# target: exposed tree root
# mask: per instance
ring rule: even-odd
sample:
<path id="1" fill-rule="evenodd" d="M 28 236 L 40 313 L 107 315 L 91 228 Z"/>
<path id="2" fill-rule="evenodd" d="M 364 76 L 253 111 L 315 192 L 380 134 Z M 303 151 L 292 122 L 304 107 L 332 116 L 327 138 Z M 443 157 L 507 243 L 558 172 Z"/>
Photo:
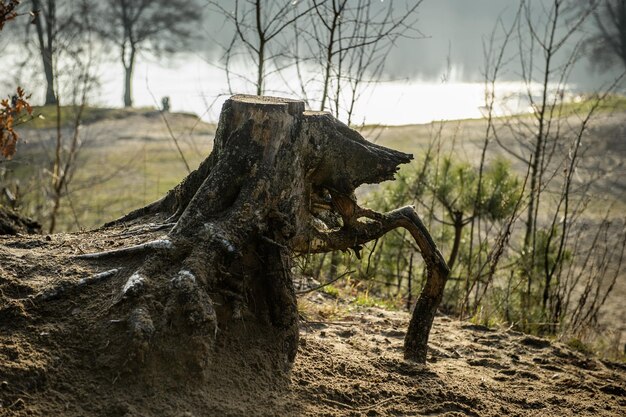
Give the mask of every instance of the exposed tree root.
<path id="1" fill-rule="evenodd" d="M 150 250 L 156 250 L 167 251 L 173 249 L 173 246 L 171 241 L 167 239 L 160 239 L 129 247 L 100 252 L 77 255 L 74 258 L 81 259 L 101 259 L 109 257 L 134 255 L 148 252 Z"/>
<path id="2" fill-rule="evenodd" d="M 112 236 L 113 237 L 126 237 L 135 236 L 143 234 L 155 232 L 161 230 L 168 229 L 172 229 L 176 223 L 167 222 L 165 223 L 151 223 L 137 226 L 129 228 L 119 233 Z"/>
<path id="3" fill-rule="evenodd" d="M 112 269 L 83 278 L 76 282 L 63 282 L 34 296 L 34 301 L 47 301 L 59 298 L 61 296 L 77 289 L 108 280 L 120 272 L 120 268 L 116 269 Z"/>
<path id="4" fill-rule="evenodd" d="M 405 358 L 415 360 L 422 363 L 426 361 L 428 337 L 437 308 L 441 300 L 443 292 L 449 273 L 449 269 L 444 259 L 426 228 L 413 207 L 408 206 L 385 213 L 378 213 L 368 210 L 368 217 L 377 220 L 368 222 L 361 222 L 354 218 L 349 221 L 350 226 L 331 231 L 321 231 L 316 227 L 311 227 L 307 238 L 300 241 L 295 244 L 294 250 L 301 253 L 320 253 L 336 250 L 346 250 L 350 248 L 359 248 L 366 243 L 379 238 L 386 233 L 398 227 L 402 227 L 408 230 L 416 242 L 426 263 L 427 271 L 426 283 L 418 300 L 412 317 L 405 341 Z M 353 211 L 355 217 L 365 209 Z"/>

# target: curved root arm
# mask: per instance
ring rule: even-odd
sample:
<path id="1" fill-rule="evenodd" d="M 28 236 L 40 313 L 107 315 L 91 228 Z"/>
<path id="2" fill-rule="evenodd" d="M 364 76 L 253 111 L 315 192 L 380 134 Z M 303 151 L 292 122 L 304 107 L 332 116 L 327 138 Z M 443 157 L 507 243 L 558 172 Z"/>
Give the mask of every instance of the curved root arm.
<path id="1" fill-rule="evenodd" d="M 297 243 L 294 251 L 302 253 L 317 253 L 335 250 L 343 250 L 356 247 L 378 238 L 390 231 L 399 227 L 407 229 L 411 234 L 419 248 L 426 265 L 427 271 L 426 282 L 414 309 L 405 340 L 405 358 L 424 363 L 426 359 L 428 337 L 437 308 L 442 298 L 444 289 L 449 273 L 449 269 L 443 257 L 426 228 L 413 207 L 407 206 L 389 212 L 377 215 L 377 220 L 372 222 L 353 222 L 351 227 L 329 232 L 321 232 L 313 228 L 308 242 L 302 241 Z"/>
<path id="2" fill-rule="evenodd" d="M 390 231 L 399 227 L 407 229 L 412 235 L 425 258 L 429 257 L 425 262 L 437 263 L 441 262 L 445 265 L 443 258 L 432 238 L 413 207 L 406 206 L 386 213 L 378 213 L 368 210 L 368 217 L 376 220 L 367 222 L 355 221 L 348 227 L 326 232 L 311 228 L 308 235 L 292 242 L 292 247 L 295 252 L 302 253 L 320 253 L 338 250 L 344 250 L 367 243 L 380 237 Z"/>
<path id="3" fill-rule="evenodd" d="M 132 246 L 100 252 L 81 254 L 74 257 L 77 259 L 100 259 L 109 257 L 120 256 L 134 255 L 146 253 L 152 250 L 164 250 L 168 251 L 174 248 L 172 241 L 168 239 L 160 239 L 152 241 Z"/>

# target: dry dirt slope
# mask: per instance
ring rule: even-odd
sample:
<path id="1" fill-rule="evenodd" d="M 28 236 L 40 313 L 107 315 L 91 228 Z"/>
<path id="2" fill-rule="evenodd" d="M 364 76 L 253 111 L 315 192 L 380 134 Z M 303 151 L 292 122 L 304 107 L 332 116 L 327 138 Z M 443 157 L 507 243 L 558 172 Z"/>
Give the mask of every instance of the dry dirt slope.
<path id="1" fill-rule="evenodd" d="M 95 333 L 93 323 L 105 319 L 107 306 L 124 277 L 114 277 L 76 292 L 70 291 L 51 301 L 35 301 L 30 297 L 62 282 L 70 283 L 113 266 L 101 264 L 96 267 L 72 259 L 69 255 L 155 238 L 155 233 L 131 233 L 115 229 L 93 233 L 11 238 L 0 236 L 0 416 L 202 416 L 299 415 L 322 416 L 364 415 L 527 416 L 626 416 L 626 365 L 591 359 L 560 344 L 514 332 L 489 329 L 438 317 L 434 325 L 429 363 L 424 366 L 402 360 L 401 346 L 409 315 L 376 309 L 351 310 L 330 322 L 303 322 L 298 358 L 289 376 L 278 377 L 273 368 L 264 363 L 265 352 L 254 345 L 243 349 L 235 341 L 223 347 L 213 373 L 206 380 L 194 375 L 175 376 L 156 373 L 136 374 L 113 364 L 110 359 L 111 341 Z"/>
<path id="2" fill-rule="evenodd" d="M 454 321 L 445 317 L 438 317 L 435 322 L 429 362 L 425 367 L 402 361 L 402 340 L 407 322 L 407 314 L 370 309 L 356 314 L 346 323 L 322 325 L 303 333 L 303 344 L 294 374 L 295 391 L 305 405 L 306 414 L 351 415 L 544 416 L 590 415 L 618 416 L 626 414 L 626 366 L 601 362 L 572 351 L 564 345 L 510 331 L 499 331 Z"/>

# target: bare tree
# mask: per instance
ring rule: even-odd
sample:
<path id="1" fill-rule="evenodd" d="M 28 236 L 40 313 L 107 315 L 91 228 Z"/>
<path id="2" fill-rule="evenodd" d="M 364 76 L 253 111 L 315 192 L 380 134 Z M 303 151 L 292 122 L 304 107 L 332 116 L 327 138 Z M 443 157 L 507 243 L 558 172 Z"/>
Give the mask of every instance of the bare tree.
<path id="1" fill-rule="evenodd" d="M 247 0 L 242 2 L 235 0 L 234 10 L 230 11 L 217 1 L 211 2 L 213 9 L 228 19 L 234 25 L 235 33 L 229 44 L 225 49 L 225 55 L 227 74 L 231 73 L 228 67 L 231 59 L 239 54 L 239 47 L 243 48 L 243 53 L 254 63 L 256 71 L 256 77 L 254 81 L 250 80 L 255 86 L 257 96 L 265 93 L 265 81 L 268 71 L 268 64 L 276 64 L 284 54 L 286 46 L 284 36 L 285 30 L 312 10 L 312 6 L 307 6 L 297 2 L 290 3 L 287 7 L 277 2 L 270 2 L 258 0 Z"/>
<path id="2" fill-rule="evenodd" d="M 47 0 L 44 4 L 39 0 L 31 0 L 33 17 L 33 22 L 36 28 L 37 42 L 42 61 L 43 70 L 46 80 L 46 86 L 45 105 L 53 105 L 57 103 L 55 91 L 55 67 L 54 56 L 58 46 L 58 39 L 61 28 L 66 25 L 66 21 L 60 21 L 59 15 L 57 11 L 57 0 Z"/>
<path id="3" fill-rule="evenodd" d="M 587 45 L 591 49 L 592 62 L 607 67 L 616 63 L 616 61 L 626 69 L 626 0 L 595 0 L 592 2 L 598 5 L 593 14 L 593 21 L 597 32 L 587 40 Z"/>
<path id="4" fill-rule="evenodd" d="M 109 0 L 102 2 L 91 1 L 88 5 L 88 9 L 93 13 L 97 13 L 98 19 L 97 31 L 103 39 L 110 42 L 116 46 L 125 72 L 124 85 L 124 107 L 132 107 L 132 80 L 137 54 L 142 51 L 156 54 L 177 52 L 183 49 L 186 40 L 193 36 L 194 23 L 198 22 L 202 13 L 194 2 L 182 0 Z"/>
<path id="5" fill-rule="evenodd" d="M 575 36 L 594 8 L 588 8 L 567 25 L 566 7 L 567 2 L 563 0 L 552 0 L 551 5 L 547 12 L 547 18 L 542 24 L 534 20 L 530 2 L 524 0 L 522 4 L 524 16 L 519 25 L 519 53 L 522 76 L 527 86 L 528 98 L 534 111 L 535 124 L 530 128 L 534 139 L 527 148 L 530 154 L 526 162 L 530 168 L 530 179 L 524 241 L 524 252 L 534 259 L 536 238 L 537 220 L 542 193 L 545 188 L 544 177 L 557 148 L 561 120 L 558 116 L 558 110 L 564 96 L 567 80 L 573 66 L 580 56 L 580 39 L 576 40 Z M 532 83 L 539 83 L 539 99 L 535 98 Z M 556 64 L 559 59 L 563 60 L 564 64 Z M 569 54 L 566 50 L 571 47 Z M 535 61 L 539 56 L 539 62 Z"/>
<path id="6" fill-rule="evenodd" d="M 40 60 L 42 73 L 45 80 L 45 105 L 57 105 L 59 90 L 59 75 L 66 73 L 64 67 L 69 61 L 73 61 L 77 55 L 81 54 L 84 47 L 85 26 L 83 22 L 85 18 L 77 1 L 65 0 L 32 0 L 22 3 L 19 13 L 24 15 L 29 14 L 32 20 L 23 26 L 26 56 L 15 68 L 27 69 L 31 67 L 34 59 Z"/>
<path id="7" fill-rule="evenodd" d="M 581 57 L 585 21 L 592 16 L 593 4 L 582 13 L 573 7 L 575 0 L 553 0 L 543 9 L 535 10 L 527 0 L 521 2 L 511 26 L 505 27 L 500 21 L 485 46 L 485 128 L 480 153 L 471 164 L 460 162 L 452 144 L 449 156 L 441 157 L 440 146 L 430 146 L 420 168 L 400 178 L 381 198 L 383 208 L 390 201 L 414 199 L 434 222 L 428 224 L 443 241 L 452 270 L 451 283 L 445 305 L 463 317 L 471 317 L 488 323 L 496 317 L 518 324 L 523 330 L 556 334 L 568 328 L 577 329 L 594 324 L 600 308 L 610 293 L 620 269 L 624 243 L 623 236 L 613 237 L 608 232 L 611 218 L 601 223 L 595 237 L 592 232 L 579 236 L 584 230 L 584 210 L 592 199 L 589 158 L 584 154 L 590 140 L 587 130 L 591 121 L 608 97 L 607 93 L 599 94 L 580 107 L 568 101 L 568 77 Z M 372 259 L 376 274 L 362 274 L 373 294 L 388 295 L 393 281 L 397 295 L 414 286 L 405 282 L 413 272 L 407 249 L 415 246 L 403 236 L 396 234 L 383 239 L 376 248 L 378 253 L 368 256 L 367 269 Z M 532 116 L 496 119 L 497 85 L 503 73 L 512 69 L 521 73 L 533 111 Z M 494 141 L 519 162 L 516 168 L 527 176 L 510 175 L 512 167 L 495 159 Z M 518 141 L 518 147 L 511 146 L 506 136 Z M 620 78 L 605 91 L 612 92 Z M 514 54 L 508 47 L 518 44 Z"/>
<path id="8" fill-rule="evenodd" d="M 310 14 L 309 39 L 305 40 L 311 53 L 311 60 L 320 70 L 312 73 L 321 74 L 319 106 L 320 110 L 331 108 L 337 118 L 342 101 L 342 89 L 347 86 L 350 93 L 345 106 L 351 117 L 360 86 L 370 76 L 374 79 L 380 78 L 386 57 L 397 38 L 419 34 L 415 27 L 417 10 L 422 1 L 410 2 L 404 10 L 389 2 L 385 5 L 369 0 L 360 0 L 356 2 L 345 0 L 335 0 L 322 2 L 315 0 L 314 13 Z"/>
<path id="9" fill-rule="evenodd" d="M 478 178 L 476 182 L 476 192 L 472 204 L 472 214 L 469 219 L 470 226 L 469 241 L 468 268 L 465 281 L 465 295 L 461 310 L 461 316 L 469 306 L 469 296 L 479 282 L 484 269 L 489 263 L 492 272 L 498 262 L 486 262 L 482 258 L 482 251 L 478 250 L 475 257 L 475 251 L 474 238 L 478 241 L 478 248 L 483 247 L 484 241 L 481 232 L 481 216 L 477 215 L 481 212 L 481 200 L 485 194 L 485 171 L 487 159 L 487 152 L 493 139 L 498 135 L 494 124 L 496 97 L 496 85 L 501 73 L 510 59 L 507 55 L 507 46 L 513 38 L 515 29 L 520 17 L 522 5 L 521 3 L 511 27 L 505 27 L 501 19 L 497 21 L 487 41 L 483 43 L 484 61 L 484 93 L 486 126 L 478 170 Z M 513 203 L 512 213 L 503 214 L 502 218 L 509 216 L 509 221 L 512 222 L 520 205 Z M 508 239 L 509 234 L 504 227 L 500 232 L 501 238 L 495 246 L 506 244 L 504 239 Z M 458 236 L 460 223 L 463 221 L 457 217 L 455 221 L 455 237 Z M 502 39 L 499 48 L 495 45 L 498 32 L 501 32 Z M 494 197 L 494 190 L 490 190 L 487 195 Z M 489 235 L 492 231 L 486 231 L 485 236 Z M 488 288 L 486 284 L 482 293 Z M 478 298 L 478 287 L 475 292 Z M 494 254 L 498 250 L 494 246 Z"/>
<path id="10" fill-rule="evenodd" d="M 52 160 L 48 196 L 51 206 L 48 216 L 48 233 L 53 233 L 56 229 L 58 215 L 62 200 L 69 194 L 69 186 L 78 167 L 77 160 L 82 143 L 80 133 L 80 129 L 86 104 L 86 96 L 90 88 L 91 79 L 89 75 L 89 65 L 83 74 L 81 74 L 77 81 L 82 82 L 77 93 L 80 95 L 75 103 L 76 113 L 72 122 L 71 131 L 69 141 L 64 140 L 61 128 L 61 112 L 60 107 L 57 103 L 56 137 L 54 143 L 54 150 Z"/>
<path id="11" fill-rule="evenodd" d="M 607 271 L 614 260 L 623 256 L 621 248 L 614 253 L 602 246 L 597 232 L 594 245 L 588 246 L 589 239 L 580 236 L 584 229 L 580 219 L 592 198 L 590 191 L 593 180 L 585 171 L 583 163 L 587 147 L 583 147 L 590 122 L 609 94 L 622 81 L 619 76 L 605 92 L 588 101 L 590 107 L 568 108 L 567 97 L 568 77 L 582 56 L 584 37 L 583 25 L 597 10 L 599 2 L 589 2 L 581 9 L 575 0 L 551 0 L 542 21 L 537 19 L 527 0 L 522 2 L 523 17 L 518 26 L 520 67 L 527 90 L 527 97 L 533 109 L 533 118 L 527 120 L 519 119 L 514 126 L 514 137 L 520 138 L 520 153 L 509 152 L 527 167 L 529 175 L 523 240 L 519 256 L 519 265 L 524 287 L 520 323 L 525 330 L 555 332 L 571 324 L 572 320 L 589 325 L 613 287 L 593 269 L 598 266 Z M 578 302 L 583 304 L 576 311 L 585 310 L 585 319 L 566 317 L 565 312 Z M 595 296 L 578 284 L 583 281 L 567 278 L 571 275 L 581 276 L 589 286 L 597 290 Z M 611 241 L 615 248 L 623 247 L 622 242 Z M 581 290 L 583 295 L 571 297 L 572 293 Z M 582 298 L 592 297 L 594 302 L 588 303 Z M 615 270 L 620 270 L 621 260 Z"/>
<path id="12" fill-rule="evenodd" d="M 388 2 L 384 4 L 371 0 L 360 0 L 352 2 L 347 0 L 296 2 L 283 6 L 276 2 L 265 2 L 258 0 L 235 0 L 232 11 L 216 0 L 211 2 L 213 9 L 234 26 L 234 35 L 228 44 L 224 46 L 224 66 L 232 94 L 231 78 L 237 78 L 254 87 L 257 95 L 265 94 L 267 90 L 267 80 L 271 75 L 282 81 L 282 87 L 277 87 L 280 93 L 287 92 L 304 98 L 309 105 L 313 104 L 323 110 L 329 110 L 338 118 L 341 108 L 350 123 L 356 102 L 362 92 L 362 87 L 380 80 L 387 55 L 400 37 L 413 36 L 420 33 L 415 29 L 416 13 L 421 1 L 410 2 L 404 7 Z M 254 77 L 239 73 L 234 67 L 242 62 L 254 65 Z M 298 82 L 294 84 L 291 69 L 296 71 Z M 292 75 L 288 78 L 284 75 L 288 72 Z"/>

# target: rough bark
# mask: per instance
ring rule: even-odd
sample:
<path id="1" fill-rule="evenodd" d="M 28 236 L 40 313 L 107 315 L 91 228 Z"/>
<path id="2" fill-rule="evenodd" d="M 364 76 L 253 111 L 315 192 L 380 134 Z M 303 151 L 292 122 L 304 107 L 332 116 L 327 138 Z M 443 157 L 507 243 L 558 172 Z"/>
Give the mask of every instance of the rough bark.
<path id="1" fill-rule="evenodd" d="M 41 225 L 29 218 L 22 216 L 13 210 L 0 206 L 0 235 L 32 234 L 37 234 L 41 233 Z"/>
<path id="2" fill-rule="evenodd" d="M 370 143 L 326 112 L 304 112 L 304 102 L 277 98 L 239 95 L 228 99 L 222 110 L 212 153 L 199 167 L 162 199 L 119 219 L 115 224 L 147 221 L 176 222 L 165 238 L 134 247 L 81 256 L 91 263 L 110 256 L 136 261 L 138 256 L 145 256 L 135 270 L 126 274 L 114 305 L 127 313 L 130 350 L 141 360 L 176 350 L 168 348 L 168 343 L 180 344 L 183 337 L 192 347 L 193 356 L 177 357 L 174 361 L 192 362 L 203 369 L 197 358 L 208 358 L 220 337 L 245 337 L 250 334 L 265 335 L 280 362 L 288 366 L 295 359 L 298 337 L 298 316 L 290 263 L 292 255 L 356 248 L 397 227 L 407 228 L 416 240 L 429 270 L 425 289 L 417 305 L 406 342 L 407 358 L 424 361 L 429 330 L 443 291 L 448 270 L 442 256 L 413 208 L 406 207 L 386 213 L 378 213 L 358 206 L 354 191 L 359 185 L 392 179 L 400 164 L 409 162 L 413 156 Z"/>

